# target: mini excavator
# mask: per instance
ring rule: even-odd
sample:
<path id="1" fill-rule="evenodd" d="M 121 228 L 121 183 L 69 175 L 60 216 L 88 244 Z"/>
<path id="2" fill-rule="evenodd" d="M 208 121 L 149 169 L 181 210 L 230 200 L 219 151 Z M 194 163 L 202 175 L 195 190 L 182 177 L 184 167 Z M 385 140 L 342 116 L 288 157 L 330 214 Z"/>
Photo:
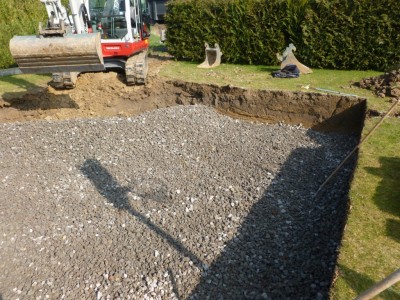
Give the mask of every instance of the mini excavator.
<path id="1" fill-rule="evenodd" d="M 147 58 L 150 32 L 150 21 L 147 0 L 69 0 L 69 13 L 66 7 L 62 5 L 61 0 L 38 0 L 45 6 L 48 16 L 46 27 L 39 23 L 39 33 L 35 36 L 14 36 L 10 42 L 10 50 L 14 59 L 23 73 L 36 74 L 52 73 L 52 86 L 61 89 L 67 89 L 74 88 L 79 73 L 111 70 L 125 73 L 127 85 L 145 84 L 148 70 Z"/>

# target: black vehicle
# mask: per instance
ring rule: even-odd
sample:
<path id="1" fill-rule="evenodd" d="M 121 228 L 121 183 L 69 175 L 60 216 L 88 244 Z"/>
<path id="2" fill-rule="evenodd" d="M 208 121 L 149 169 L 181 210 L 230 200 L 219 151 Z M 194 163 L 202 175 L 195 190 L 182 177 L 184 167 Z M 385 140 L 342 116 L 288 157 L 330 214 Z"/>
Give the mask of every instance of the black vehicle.
<path id="1" fill-rule="evenodd" d="M 166 13 L 166 4 L 167 0 L 150 0 L 148 1 L 149 7 L 149 11 L 151 19 L 156 23 L 164 23 L 164 17 Z"/>

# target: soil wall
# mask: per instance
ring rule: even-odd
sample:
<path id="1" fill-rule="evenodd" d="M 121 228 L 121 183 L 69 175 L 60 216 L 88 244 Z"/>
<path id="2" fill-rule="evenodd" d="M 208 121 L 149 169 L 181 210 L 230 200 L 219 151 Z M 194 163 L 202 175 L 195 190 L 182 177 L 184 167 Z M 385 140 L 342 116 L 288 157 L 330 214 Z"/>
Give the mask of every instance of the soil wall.
<path id="1" fill-rule="evenodd" d="M 290 124 L 301 124 L 308 128 L 312 128 L 319 131 L 334 132 L 359 133 L 363 126 L 366 108 L 366 100 L 359 98 L 334 95 L 326 95 L 315 93 L 294 92 L 286 91 L 256 90 L 245 89 L 238 87 L 227 86 L 221 87 L 214 85 L 202 85 L 194 83 L 180 82 L 175 82 L 171 83 L 176 87 L 181 89 L 182 93 L 178 99 L 178 103 L 187 104 L 199 103 L 213 106 L 220 111 L 231 115 L 271 123 L 275 123 L 282 122 Z"/>
<path id="2" fill-rule="evenodd" d="M 160 108 L 178 105 L 203 104 L 214 107 L 219 111 L 230 116 L 268 123 L 277 123 L 282 122 L 296 125 L 301 124 L 305 127 L 327 132 L 360 133 L 362 128 L 366 107 L 366 100 L 360 98 L 304 92 L 279 91 L 246 89 L 238 87 L 201 84 L 181 81 L 166 81 L 159 78 L 154 78 L 145 86 L 127 87 L 121 77 L 114 73 L 99 73 L 95 74 L 81 74 L 76 89 L 65 91 L 58 91 L 51 88 L 41 87 L 27 94 L 9 93 L 1 95 L 0 104 L 0 122 L 10 122 L 40 119 L 65 119 L 119 116 L 132 116 Z"/>

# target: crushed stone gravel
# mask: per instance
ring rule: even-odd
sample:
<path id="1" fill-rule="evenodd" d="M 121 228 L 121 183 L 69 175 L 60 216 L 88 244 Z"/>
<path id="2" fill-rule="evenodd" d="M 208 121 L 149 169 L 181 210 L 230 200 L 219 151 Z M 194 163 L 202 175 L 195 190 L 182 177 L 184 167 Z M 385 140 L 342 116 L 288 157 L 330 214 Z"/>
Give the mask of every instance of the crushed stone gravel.
<path id="1" fill-rule="evenodd" d="M 161 109 L 130 118 L 116 118 L 0 124 L 0 293 L 4 299 L 291 299 L 324 299 L 328 297 L 347 208 L 347 193 L 353 165 L 346 167 L 331 183 L 319 199 L 312 198 L 319 186 L 357 142 L 355 136 L 319 133 L 299 126 L 259 124 L 232 119 L 204 106 L 194 105 Z"/>

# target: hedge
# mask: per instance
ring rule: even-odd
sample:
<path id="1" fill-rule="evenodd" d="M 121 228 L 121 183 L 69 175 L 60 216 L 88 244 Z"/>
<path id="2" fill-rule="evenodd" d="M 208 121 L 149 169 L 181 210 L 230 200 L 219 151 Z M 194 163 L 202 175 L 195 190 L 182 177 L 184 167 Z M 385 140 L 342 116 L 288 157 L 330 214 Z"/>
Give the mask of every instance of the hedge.
<path id="1" fill-rule="evenodd" d="M 271 65 L 277 63 L 275 53 L 280 52 L 291 42 L 297 46 L 296 56 L 303 62 L 311 67 L 322 68 L 368 70 L 384 70 L 400 61 L 400 6 L 398 0 L 243 0 L 175 0 L 168 3 L 167 26 L 168 49 L 176 58 L 200 61 L 204 55 L 203 42 L 219 42 L 224 53 L 223 60 L 227 62 Z"/>
<path id="2" fill-rule="evenodd" d="M 315 67 L 322 68 L 373 70 L 384 70 L 394 65 L 400 61 L 400 4 L 398 0 L 327 0 L 325 1 L 312 1 L 306 12 L 305 19 L 302 25 L 302 41 L 299 45 L 299 53 L 307 63 Z"/>
<path id="3" fill-rule="evenodd" d="M 168 4 L 168 12 L 166 18 L 168 28 L 167 33 L 167 43 L 169 52 L 176 57 L 198 61 L 204 58 L 204 42 L 211 44 L 218 42 L 222 50 L 224 60 L 232 63 L 269 64 L 276 62 L 276 53 L 285 43 L 284 33 L 281 29 L 281 22 L 283 16 L 282 4 L 276 1 L 254 0 L 250 1 L 236 0 L 211 0 L 207 1 L 173 1 Z"/>

